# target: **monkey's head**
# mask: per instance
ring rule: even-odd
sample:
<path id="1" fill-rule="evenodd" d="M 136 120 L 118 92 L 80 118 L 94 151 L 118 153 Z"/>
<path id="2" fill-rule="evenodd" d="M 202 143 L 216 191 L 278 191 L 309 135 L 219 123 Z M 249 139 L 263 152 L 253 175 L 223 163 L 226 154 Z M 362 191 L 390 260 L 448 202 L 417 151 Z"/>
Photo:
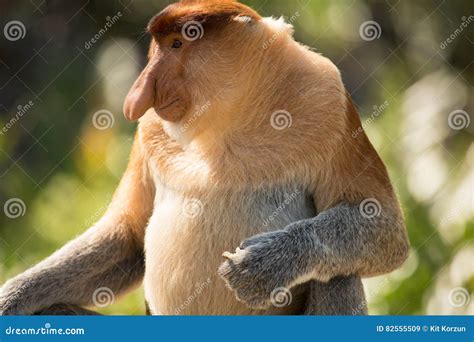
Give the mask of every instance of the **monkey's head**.
<path id="1" fill-rule="evenodd" d="M 167 135 L 182 145 L 193 142 L 195 146 L 229 146 L 236 141 L 243 153 L 255 155 L 255 147 L 265 142 L 262 154 L 268 155 L 268 150 L 281 151 L 267 147 L 285 145 L 287 150 L 324 144 L 327 150 L 337 147 L 336 132 L 342 133 L 346 125 L 346 94 L 338 69 L 331 61 L 294 40 L 292 25 L 285 23 L 283 19 L 263 18 L 252 9 L 236 1 L 228 0 L 184 0 L 169 6 L 152 18 L 147 28 L 152 38 L 149 50 L 147 65 L 132 87 L 125 100 L 124 113 L 128 120 L 137 120 L 145 114 L 142 127 L 156 127 L 157 116 Z M 281 118 L 290 129 L 281 129 Z M 317 128 L 318 135 L 308 134 Z"/>
<path id="2" fill-rule="evenodd" d="M 196 110 L 196 106 L 202 106 L 226 86 L 226 82 L 235 75 L 229 74 L 232 65 L 239 59 L 238 48 L 234 43 L 237 37 L 230 35 L 233 29 L 236 34 L 251 21 L 260 19 L 259 15 L 248 7 L 237 2 L 224 0 L 210 0 L 202 1 L 184 0 L 169 6 L 152 18 L 148 25 L 147 30 L 152 37 L 148 55 L 148 63 L 128 93 L 124 105 L 124 114 L 128 120 L 138 120 L 148 109 L 153 108 L 162 119 L 169 122 L 178 122 L 187 114 Z"/>

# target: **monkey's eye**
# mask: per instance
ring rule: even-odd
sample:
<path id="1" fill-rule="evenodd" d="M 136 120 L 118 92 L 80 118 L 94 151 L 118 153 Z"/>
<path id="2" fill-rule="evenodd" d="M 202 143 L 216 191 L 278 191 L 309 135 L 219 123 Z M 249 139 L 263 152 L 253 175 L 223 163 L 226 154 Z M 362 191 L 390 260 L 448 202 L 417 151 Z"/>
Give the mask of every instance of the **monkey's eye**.
<path id="1" fill-rule="evenodd" d="M 177 49 L 181 47 L 183 43 L 179 40 L 178 39 L 174 39 L 172 46 L 172 48 Z"/>

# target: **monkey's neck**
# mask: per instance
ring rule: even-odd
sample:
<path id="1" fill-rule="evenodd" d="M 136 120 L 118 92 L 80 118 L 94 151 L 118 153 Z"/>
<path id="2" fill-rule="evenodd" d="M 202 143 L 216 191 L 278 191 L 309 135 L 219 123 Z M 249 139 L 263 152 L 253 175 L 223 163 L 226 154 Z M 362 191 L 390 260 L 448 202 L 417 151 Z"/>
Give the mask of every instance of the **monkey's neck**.
<path id="1" fill-rule="evenodd" d="M 266 69 L 246 72 L 235 81 L 235 87 L 213 101 L 208 110 L 186 127 L 186 118 L 178 124 L 165 122 L 163 126 L 166 133 L 186 153 L 195 156 L 205 164 L 207 172 L 219 174 L 226 178 L 252 179 L 252 183 L 258 179 L 285 177 L 310 163 L 313 165 L 320 162 L 324 155 L 332 154 L 338 142 L 336 138 L 344 125 L 345 98 L 339 98 L 341 83 L 336 75 L 332 75 L 330 70 L 326 68 L 324 58 L 299 45 L 292 51 L 284 50 L 284 56 L 270 55 L 279 52 L 273 49 L 267 57 L 277 61 Z M 292 123 L 285 129 L 276 129 L 272 123 L 272 114 L 278 111 L 288 112 Z M 294 60 L 304 60 L 303 65 L 295 65 Z"/>

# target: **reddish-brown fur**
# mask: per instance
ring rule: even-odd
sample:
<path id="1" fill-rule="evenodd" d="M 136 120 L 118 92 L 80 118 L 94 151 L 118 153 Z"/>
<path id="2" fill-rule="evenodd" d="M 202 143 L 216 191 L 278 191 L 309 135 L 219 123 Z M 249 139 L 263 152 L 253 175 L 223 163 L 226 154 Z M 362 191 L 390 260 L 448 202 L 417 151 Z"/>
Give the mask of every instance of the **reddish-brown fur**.
<path id="1" fill-rule="evenodd" d="M 153 34 L 165 35 L 174 32 L 179 32 L 184 23 L 192 21 L 197 21 L 209 28 L 213 24 L 221 23 L 223 24 L 227 22 L 234 16 L 248 16 L 254 19 L 260 19 L 260 16 L 252 9 L 240 3 L 230 0 L 185 0 L 171 5 L 154 17 L 153 17 L 148 26 L 148 31 Z"/>

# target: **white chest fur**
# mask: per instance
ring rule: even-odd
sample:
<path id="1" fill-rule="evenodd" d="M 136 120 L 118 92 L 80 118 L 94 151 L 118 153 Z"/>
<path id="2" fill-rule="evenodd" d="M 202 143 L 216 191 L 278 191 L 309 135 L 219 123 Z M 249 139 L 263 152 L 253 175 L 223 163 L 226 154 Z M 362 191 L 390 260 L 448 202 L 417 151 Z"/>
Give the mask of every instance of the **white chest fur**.
<path id="1" fill-rule="evenodd" d="M 217 274 L 217 269 L 222 260 L 222 252 L 233 251 L 242 240 L 262 232 L 280 229 L 292 222 L 316 215 L 311 199 L 302 187 L 288 186 L 275 189 L 241 190 L 232 191 L 218 190 L 191 196 L 158 184 L 154 213 L 148 225 L 145 240 L 146 263 L 145 286 L 145 295 L 153 314 L 250 314 L 255 313 L 236 300 Z"/>

